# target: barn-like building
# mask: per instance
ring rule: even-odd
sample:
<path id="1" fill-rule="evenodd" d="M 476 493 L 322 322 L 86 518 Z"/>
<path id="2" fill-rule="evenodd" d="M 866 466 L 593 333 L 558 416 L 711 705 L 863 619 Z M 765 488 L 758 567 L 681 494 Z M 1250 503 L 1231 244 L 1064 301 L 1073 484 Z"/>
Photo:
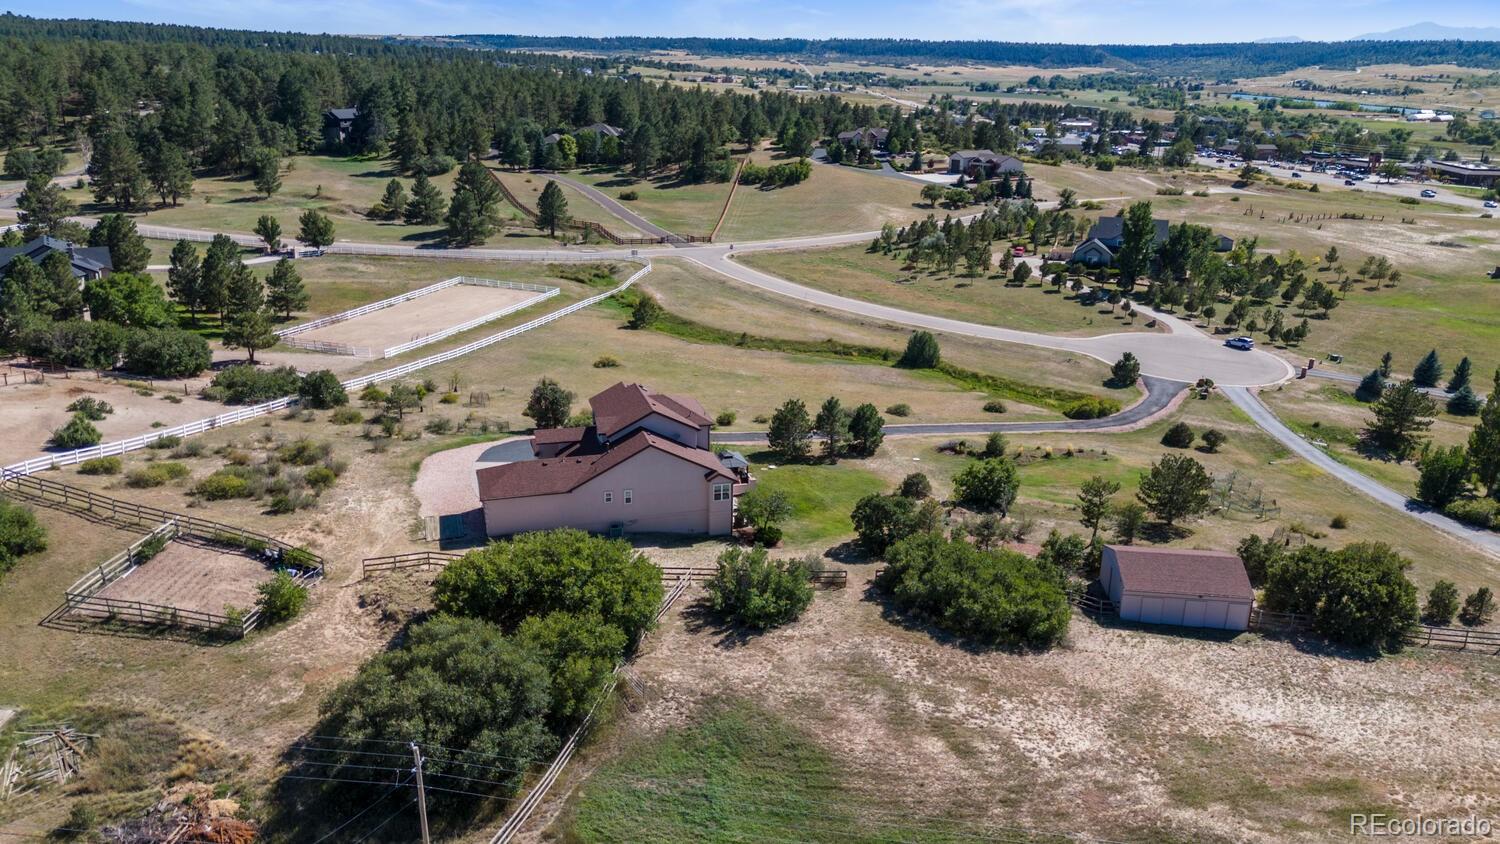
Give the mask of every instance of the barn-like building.
<path id="1" fill-rule="evenodd" d="M 1099 582 L 1118 610 L 1120 619 L 1145 623 L 1234 630 L 1247 630 L 1254 594 L 1243 562 L 1237 555 L 1227 552 L 1116 545 L 1106 545 L 1103 552 Z"/>

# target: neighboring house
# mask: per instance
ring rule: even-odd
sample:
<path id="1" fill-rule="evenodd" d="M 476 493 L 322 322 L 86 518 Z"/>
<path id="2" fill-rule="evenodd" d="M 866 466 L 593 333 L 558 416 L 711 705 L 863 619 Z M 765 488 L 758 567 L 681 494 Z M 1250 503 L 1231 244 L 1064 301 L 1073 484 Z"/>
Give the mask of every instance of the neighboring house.
<path id="1" fill-rule="evenodd" d="M 973 179 L 985 179 L 994 178 L 1004 174 L 1018 174 L 1024 171 L 1024 165 L 1020 160 L 1012 156 L 996 153 L 990 150 L 959 150 L 949 156 L 948 173 L 953 174 L 961 174 Z"/>
<path id="2" fill-rule="evenodd" d="M 597 134 L 604 136 L 620 138 L 624 137 L 624 130 L 604 123 L 595 123 L 577 130 L 574 135 L 589 134 Z M 550 146 L 556 143 L 564 134 L 559 132 L 554 132 L 543 137 L 541 141 L 543 146 Z"/>
<path id="3" fill-rule="evenodd" d="M 68 241 L 61 240 L 43 235 L 19 247 L 11 248 L 0 248 L 0 276 L 4 273 L 15 258 L 25 256 L 39 266 L 53 253 L 58 252 L 68 256 L 73 276 L 83 282 L 94 280 L 107 276 L 113 269 L 108 247 L 95 247 L 77 246 Z"/>
<path id="4" fill-rule="evenodd" d="M 1464 185 L 1484 187 L 1494 187 L 1500 179 L 1500 166 L 1470 161 L 1449 162 L 1439 161 L 1431 161 L 1423 164 L 1422 166 L 1444 181 Z"/>
<path id="5" fill-rule="evenodd" d="M 867 145 L 873 149 L 885 149 L 888 140 L 889 130 L 885 128 L 875 127 L 864 127 L 838 133 L 837 138 L 841 143 L 858 147 Z"/>
<path id="6" fill-rule="evenodd" d="M 1087 266 L 1109 266 L 1124 243 L 1123 229 L 1124 217 L 1119 215 L 1100 219 L 1090 230 L 1083 243 L 1074 249 L 1072 260 Z M 1154 241 L 1159 246 L 1166 241 L 1170 233 L 1170 221 L 1157 218 L 1152 220 L 1154 231 Z M 1226 252 L 1233 249 L 1233 240 L 1223 235 L 1216 235 L 1215 251 Z"/>
<path id="7" fill-rule="evenodd" d="M 538 430 L 531 440 L 533 459 L 481 468 L 476 476 L 488 536 L 501 536 L 527 531 L 566 527 L 613 534 L 648 532 L 727 535 L 733 527 L 736 498 L 755 485 L 746 460 L 734 451 L 717 454 L 710 448 L 711 421 L 697 400 L 655 392 L 641 385 L 618 383 L 589 399 L 596 423 L 590 426 Z"/>
<path id="8" fill-rule="evenodd" d="M 330 145 L 340 144 L 347 141 L 355 120 L 358 116 L 358 109 L 353 107 L 330 109 L 323 114 L 323 134 L 325 142 Z"/>
<path id="9" fill-rule="evenodd" d="M 1100 584 L 1117 609 L 1121 619 L 1146 623 L 1234 630 L 1247 630 L 1254 594 L 1242 560 L 1234 553 L 1133 546 L 1105 545 L 1102 556 Z"/>

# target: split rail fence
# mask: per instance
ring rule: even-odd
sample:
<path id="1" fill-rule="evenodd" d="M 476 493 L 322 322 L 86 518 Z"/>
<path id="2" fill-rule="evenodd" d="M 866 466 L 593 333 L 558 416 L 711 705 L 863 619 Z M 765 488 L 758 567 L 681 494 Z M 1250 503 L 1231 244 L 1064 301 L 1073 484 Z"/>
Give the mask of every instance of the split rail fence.
<path id="1" fill-rule="evenodd" d="M 382 571 L 443 568 L 464 555 L 452 552 L 424 550 L 413 552 L 362 559 L 361 568 L 361 578 Z M 717 567 L 673 566 L 660 566 L 663 581 L 704 582 L 713 578 L 717 573 Z M 843 588 L 847 585 L 848 571 L 841 569 L 828 569 L 810 573 L 810 581 L 815 585 L 833 588 Z"/>

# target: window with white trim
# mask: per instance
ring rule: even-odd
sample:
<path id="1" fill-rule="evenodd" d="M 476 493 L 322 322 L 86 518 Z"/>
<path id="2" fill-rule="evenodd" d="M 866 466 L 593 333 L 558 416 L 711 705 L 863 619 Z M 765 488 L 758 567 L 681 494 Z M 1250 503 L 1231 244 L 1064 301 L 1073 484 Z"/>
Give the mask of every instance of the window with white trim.
<path id="1" fill-rule="evenodd" d="M 622 499 L 624 504 L 629 504 L 633 502 L 633 489 L 624 489 Z"/>
<path id="2" fill-rule="evenodd" d="M 719 501 L 730 500 L 732 485 L 728 483 L 717 483 L 712 486 L 712 501 Z"/>
<path id="3" fill-rule="evenodd" d="M 605 504 L 612 503 L 613 499 L 613 490 L 606 490 L 603 494 L 603 499 Z"/>

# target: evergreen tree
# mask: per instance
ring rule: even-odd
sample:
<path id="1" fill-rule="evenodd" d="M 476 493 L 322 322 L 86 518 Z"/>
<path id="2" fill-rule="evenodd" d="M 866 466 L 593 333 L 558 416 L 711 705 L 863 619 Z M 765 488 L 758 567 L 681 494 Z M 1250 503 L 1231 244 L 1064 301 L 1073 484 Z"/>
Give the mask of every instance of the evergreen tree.
<path id="1" fill-rule="evenodd" d="M 298 239 L 304 244 L 315 249 L 321 249 L 332 244 L 334 240 L 334 224 L 331 219 L 314 209 L 308 209 L 299 216 L 299 230 Z"/>
<path id="2" fill-rule="evenodd" d="M 55 234 L 68 217 L 77 211 L 76 204 L 64 194 L 63 189 L 44 176 L 38 175 L 30 179 L 16 201 L 20 221 L 24 227 L 24 237 L 28 240 L 44 234 Z"/>
<path id="3" fill-rule="evenodd" d="M 1112 265 L 1119 270 L 1121 287 L 1126 290 L 1132 290 L 1137 280 L 1149 273 L 1155 251 L 1155 228 L 1152 216 L 1152 208 L 1149 202 L 1135 202 L 1126 210 L 1122 232 L 1123 243 Z"/>
<path id="4" fill-rule="evenodd" d="M 283 257 L 275 265 L 266 282 L 267 293 L 266 298 L 267 307 L 274 313 L 279 311 L 285 318 L 290 319 L 293 311 L 306 308 L 309 298 L 301 277 L 292 261 Z"/>
<path id="5" fill-rule="evenodd" d="M 57 321 L 75 320 L 82 317 L 84 309 L 82 293 L 78 279 L 73 276 L 71 263 L 67 255 L 61 252 L 53 252 L 45 258 L 40 266 L 44 280 L 45 295 L 41 298 L 52 320 Z"/>
<path id="6" fill-rule="evenodd" d="M 1500 500 L 1500 368 L 1496 369 L 1492 387 L 1481 411 L 1478 423 L 1468 438 L 1468 454 L 1477 480 L 1484 485 L 1488 495 L 1495 500 Z"/>
<path id="7" fill-rule="evenodd" d="M 181 307 L 189 312 L 191 324 L 196 325 L 198 312 L 204 309 L 201 262 L 196 247 L 186 240 L 179 240 L 174 246 L 171 252 L 167 286 L 172 299 Z"/>
<path id="8" fill-rule="evenodd" d="M 538 228 L 544 228 L 549 231 L 549 235 L 555 238 L 558 226 L 565 226 L 569 220 L 567 200 L 557 182 L 549 179 L 542 191 L 538 200 L 536 224 Z"/>
<path id="9" fill-rule="evenodd" d="M 1405 460 L 1415 450 L 1423 432 L 1430 428 L 1437 411 L 1435 401 L 1418 388 L 1414 381 L 1405 381 L 1387 388 L 1373 406 L 1374 417 L 1362 432 L 1366 441 L 1388 452 L 1399 460 Z"/>
<path id="10" fill-rule="evenodd" d="M 222 323 L 225 318 L 230 282 L 236 266 L 240 266 L 239 247 L 227 235 L 219 234 L 213 238 L 202 261 L 200 286 L 202 307 L 206 311 L 218 313 Z"/>
<path id="11" fill-rule="evenodd" d="M 786 461 L 804 458 L 808 451 L 808 439 L 814 429 L 814 424 L 803 402 L 798 399 L 790 399 L 775 411 L 770 422 L 767 435 L 769 447 Z"/>
<path id="12" fill-rule="evenodd" d="M 941 356 L 938 343 L 934 335 L 926 331 L 916 331 L 910 337 L 906 349 L 896 365 L 901 367 L 915 369 L 928 369 L 935 368 L 941 363 Z"/>
<path id="13" fill-rule="evenodd" d="M 1200 515 L 1209 509 L 1212 480 L 1201 464 L 1189 456 L 1168 454 L 1152 465 L 1148 472 L 1141 480 L 1137 496 L 1142 505 L 1170 528 L 1181 519 Z"/>
<path id="14" fill-rule="evenodd" d="M 1121 488 L 1119 483 L 1107 479 L 1096 474 L 1082 483 L 1078 496 L 1079 520 L 1082 525 L 1090 530 L 1090 544 L 1096 539 L 1105 519 L 1109 516 L 1112 510 L 1111 499 Z"/>
<path id="15" fill-rule="evenodd" d="M 1110 385 L 1121 388 L 1131 386 L 1138 380 L 1140 372 L 1140 363 L 1131 352 L 1124 352 L 1121 357 L 1111 368 L 1111 374 Z"/>
<path id="16" fill-rule="evenodd" d="M 1456 367 L 1446 387 L 1446 392 L 1455 393 L 1470 385 L 1471 373 L 1472 365 L 1469 357 L 1464 356 Z"/>
<path id="17" fill-rule="evenodd" d="M 96 143 L 88 168 L 95 200 L 101 204 L 111 204 L 122 210 L 130 210 L 140 204 L 147 194 L 148 185 L 140 157 L 134 142 L 123 129 L 116 128 L 108 131 Z"/>
<path id="18" fill-rule="evenodd" d="M 1444 371 L 1437 352 L 1434 348 L 1421 360 L 1413 372 L 1413 379 L 1417 386 L 1430 388 L 1437 386 L 1443 375 Z"/>
<path id="19" fill-rule="evenodd" d="M 159 195 L 163 203 L 170 202 L 174 207 L 178 205 L 181 199 L 193 195 L 193 175 L 188 158 L 181 148 L 169 143 L 162 143 L 149 157 L 147 165 L 147 177 L 153 191 Z"/>
<path id="20" fill-rule="evenodd" d="M 498 227 L 500 194 L 497 186 L 481 163 L 471 159 L 464 164 L 456 178 L 453 196 L 446 219 L 449 241 L 459 246 L 473 246 L 484 242 Z"/>
<path id="21" fill-rule="evenodd" d="M 883 441 L 884 420 L 873 403 L 865 403 L 856 407 L 849 420 L 849 452 L 864 457 L 874 456 Z"/>
<path id="22" fill-rule="evenodd" d="M 556 428 L 565 426 L 570 415 L 574 394 L 564 389 L 554 379 L 542 377 L 533 389 L 523 414 L 532 420 L 536 429 Z"/>
<path id="23" fill-rule="evenodd" d="M 259 216 L 253 232 L 262 239 L 268 252 L 278 252 L 281 248 L 281 237 L 282 231 L 279 221 L 272 215 L 267 214 Z"/>
<path id="24" fill-rule="evenodd" d="M 226 296 L 225 317 L 231 321 L 249 313 L 261 311 L 265 305 L 265 285 L 258 275 L 236 257 L 229 270 L 226 286 Z"/>
<path id="25" fill-rule="evenodd" d="M 402 218 L 407 202 L 406 192 L 400 181 L 392 178 L 387 184 L 382 197 L 370 211 L 369 216 L 382 220 L 397 220 Z"/>
<path id="26" fill-rule="evenodd" d="M 1383 378 L 1390 378 L 1392 371 L 1393 357 L 1391 351 L 1386 351 L 1383 355 L 1379 371 Z"/>
<path id="27" fill-rule="evenodd" d="M 150 259 L 150 249 L 138 232 L 135 222 L 122 214 L 109 214 L 102 217 L 89 234 L 89 246 L 108 247 L 110 255 L 112 273 L 140 273 L 145 271 Z"/>
<path id="28" fill-rule="evenodd" d="M 1447 413 L 1457 416 L 1471 416 L 1477 414 L 1482 406 L 1482 402 L 1469 384 L 1463 384 L 1448 400 L 1446 404 Z"/>
<path id="29" fill-rule="evenodd" d="M 435 225 L 442 221 L 446 207 L 446 202 L 443 198 L 440 189 L 432 183 L 425 173 L 418 172 L 414 180 L 410 198 L 407 202 L 404 211 L 404 219 L 407 224 L 427 226 Z"/>
<path id="30" fill-rule="evenodd" d="M 276 150 L 266 147 L 261 147 L 254 155 L 251 164 L 253 182 L 258 192 L 264 194 L 268 199 L 280 190 L 282 183 L 280 172 L 280 160 Z"/>
<path id="31" fill-rule="evenodd" d="M 278 339 L 266 314 L 260 310 L 252 310 L 239 313 L 224 329 L 223 344 L 228 349 L 246 349 L 249 365 L 255 365 L 255 352 L 274 346 Z"/>
<path id="32" fill-rule="evenodd" d="M 830 396 L 822 405 L 813 425 L 815 432 L 824 438 L 824 457 L 833 463 L 843 452 L 848 437 L 849 417 L 838 398 Z"/>
<path id="33" fill-rule="evenodd" d="M 1360 382 L 1355 391 L 1355 397 L 1361 401 L 1372 402 L 1379 399 L 1385 388 L 1385 379 L 1382 375 L 1381 370 L 1377 368 L 1368 373 Z"/>

